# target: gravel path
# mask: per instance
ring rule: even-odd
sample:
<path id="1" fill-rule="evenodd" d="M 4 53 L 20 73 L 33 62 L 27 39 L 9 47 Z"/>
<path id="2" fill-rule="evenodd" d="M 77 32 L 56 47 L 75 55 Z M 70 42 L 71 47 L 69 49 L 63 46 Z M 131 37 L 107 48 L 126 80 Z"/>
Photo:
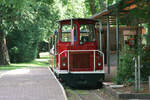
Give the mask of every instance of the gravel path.
<path id="1" fill-rule="evenodd" d="M 14 70 L 3 73 L 0 79 L 0 100 L 66 100 L 64 93 L 61 86 L 58 83 L 53 75 L 49 70 L 47 67 L 34 67 L 32 68 L 27 68 Z"/>

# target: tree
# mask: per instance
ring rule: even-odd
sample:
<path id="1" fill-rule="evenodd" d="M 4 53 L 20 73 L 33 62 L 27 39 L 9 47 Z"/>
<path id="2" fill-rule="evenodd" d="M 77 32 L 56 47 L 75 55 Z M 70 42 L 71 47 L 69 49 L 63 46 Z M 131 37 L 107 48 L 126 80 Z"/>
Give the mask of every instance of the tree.
<path id="1" fill-rule="evenodd" d="M 5 36 L 1 30 L 0 35 L 0 65 L 8 65 L 10 61 L 9 60 L 8 52 L 7 49 Z"/>
<path id="2" fill-rule="evenodd" d="M 116 2 L 119 0 L 85 0 L 86 7 L 87 11 L 88 9 L 89 15 L 93 15 L 102 11 L 107 8 L 105 7 L 111 5 L 116 1 Z"/>
<path id="3" fill-rule="evenodd" d="M 80 18 L 78 17 L 83 18 L 90 15 L 87 14 L 87 11 L 85 5 L 84 0 L 55 0 L 55 8 L 58 9 L 60 18 L 61 19 L 76 18 Z"/>
<path id="4" fill-rule="evenodd" d="M 7 34 L 11 29 L 12 28 L 11 25 L 11 21 L 12 23 L 15 19 L 12 12 L 14 11 L 10 8 L 14 8 L 16 11 L 16 8 L 19 8 L 22 3 L 23 2 L 18 2 L 17 4 L 17 1 L 1 0 L 0 3 L 0 13 L 1 11 L 0 16 L 0 23 L 1 21 L 0 26 L 0 65 L 8 65 L 9 63 L 9 59 L 8 52 L 6 44 L 6 40 L 5 38 Z M 15 5 L 12 5 L 13 4 Z"/>
<path id="5" fill-rule="evenodd" d="M 104 0 L 99 0 L 99 4 L 100 8 L 101 11 L 105 9 L 106 7 L 106 1 Z"/>
<path id="6" fill-rule="evenodd" d="M 90 16 L 96 14 L 98 12 L 98 8 L 99 8 L 97 4 L 96 6 L 96 1 L 98 0 L 85 0 L 86 7 Z M 99 4 L 99 3 L 98 2 L 98 4 Z"/>
<path id="7" fill-rule="evenodd" d="M 56 20 L 58 20 L 59 16 L 58 17 L 58 12 L 57 8 L 54 8 L 53 3 L 55 2 L 49 3 L 41 1 L 40 2 L 39 0 L 38 5 L 40 5 L 37 9 L 38 14 L 36 24 L 38 24 L 40 27 L 39 31 L 41 34 L 40 41 L 39 39 L 38 46 L 38 50 L 37 57 L 40 57 L 39 54 L 41 50 L 42 47 L 45 47 L 40 44 L 42 43 L 47 43 L 44 41 L 48 41 L 50 34 L 52 34 L 54 29 L 55 27 L 56 29 Z"/>
<path id="8" fill-rule="evenodd" d="M 1 2 L 0 0 L 1 21 L 0 30 L 2 30 L 5 37 L 7 37 L 7 44 L 9 52 L 11 62 L 24 62 L 32 60 L 36 57 L 37 49 L 38 42 L 39 42 L 44 39 L 47 39 L 50 33 L 52 33 L 54 25 L 54 22 L 58 19 L 57 12 L 53 7 L 51 3 L 53 3 L 52 0 L 38 0 L 36 1 L 32 0 L 28 1 L 24 0 L 16 0 L 12 1 L 8 0 L 2 0 Z M 2 52 L 3 56 L 2 57 L 6 58 L 7 55 L 3 55 L 7 53 Z M 3 63 L 4 65 L 4 60 Z"/>
<path id="9" fill-rule="evenodd" d="M 92 15 L 96 14 L 96 9 L 95 0 L 88 0 L 90 8 Z"/>

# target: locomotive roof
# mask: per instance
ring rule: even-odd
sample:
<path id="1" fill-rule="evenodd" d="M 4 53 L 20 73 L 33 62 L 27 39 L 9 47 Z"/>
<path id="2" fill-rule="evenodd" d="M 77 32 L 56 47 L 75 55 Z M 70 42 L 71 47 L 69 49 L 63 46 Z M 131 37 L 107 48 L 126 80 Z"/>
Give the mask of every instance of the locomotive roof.
<path id="1" fill-rule="evenodd" d="M 75 21 L 92 21 L 97 22 L 99 21 L 94 19 L 88 18 L 74 18 L 70 19 L 67 19 L 59 20 L 56 22 L 61 22 L 74 20 Z"/>

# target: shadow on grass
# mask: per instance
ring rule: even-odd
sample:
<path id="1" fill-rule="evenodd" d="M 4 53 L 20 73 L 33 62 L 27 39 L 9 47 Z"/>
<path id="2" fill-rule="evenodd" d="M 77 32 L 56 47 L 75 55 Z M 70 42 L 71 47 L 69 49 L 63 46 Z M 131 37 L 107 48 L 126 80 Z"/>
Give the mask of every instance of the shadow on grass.
<path id="1" fill-rule="evenodd" d="M 49 53 L 47 52 L 42 52 L 41 54 L 40 52 L 40 57 L 41 55 L 40 59 L 36 59 L 30 62 L 24 63 L 12 63 L 9 65 L 2 65 L 0 66 L 0 70 L 10 70 L 22 68 L 33 67 L 45 67 L 49 65 L 48 58 L 49 60 Z"/>
<path id="2" fill-rule="evenodd" d="M 48 66 L 48 61 L 37 61 L 36 60 L 26 63 L 13 63 L 9 65 L 4 65 L 0 66 L 0 70 L 11 70 L 21 68 L 34 67 L 44 67 Z"/>
<path id="3" fill-rule="evenodd" d="M 40 59 L 49 59 L 51 57 L 47 56 L 49 57 L 40 57 Z"/>

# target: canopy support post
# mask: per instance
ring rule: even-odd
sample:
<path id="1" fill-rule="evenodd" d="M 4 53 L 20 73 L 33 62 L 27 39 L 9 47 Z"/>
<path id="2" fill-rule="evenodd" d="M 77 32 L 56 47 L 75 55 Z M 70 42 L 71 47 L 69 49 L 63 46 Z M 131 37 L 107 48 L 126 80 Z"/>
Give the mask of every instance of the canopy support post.
<path id="1" fill-rule="evenodd" d="M 107 64 L 108 70 L 108 74 L 110 74 L 110 28 L 109 15 L 107 17 Z"/>
<path id="2" fill-rule="evenodd" d="M 119 16 L 117 11 L 116 18 L 116 44 L 117 58 L 117 72 L 119 72 L 119 63 L 120 65 L 119 56 Z"/>

